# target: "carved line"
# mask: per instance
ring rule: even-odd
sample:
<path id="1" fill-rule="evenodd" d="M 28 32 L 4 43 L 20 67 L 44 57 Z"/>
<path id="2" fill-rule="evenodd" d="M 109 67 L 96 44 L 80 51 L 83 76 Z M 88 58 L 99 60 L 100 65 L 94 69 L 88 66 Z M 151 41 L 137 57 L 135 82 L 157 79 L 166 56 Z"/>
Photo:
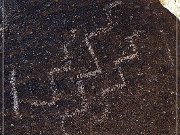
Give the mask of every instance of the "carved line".
<path id="1" fill-rule="evenodd" d="M 13 109 L 15 113 L 16 116 L 20 115 L 19 114 L 19 104 L 18 97 L 18 93 L 15 86 L 16 84 L 15 70 L 13 68 L 13 71 L 11 73 L 11 78 L 10 83 L 12 86 L 11 93 L 12 91 L 13 99 Z"/>

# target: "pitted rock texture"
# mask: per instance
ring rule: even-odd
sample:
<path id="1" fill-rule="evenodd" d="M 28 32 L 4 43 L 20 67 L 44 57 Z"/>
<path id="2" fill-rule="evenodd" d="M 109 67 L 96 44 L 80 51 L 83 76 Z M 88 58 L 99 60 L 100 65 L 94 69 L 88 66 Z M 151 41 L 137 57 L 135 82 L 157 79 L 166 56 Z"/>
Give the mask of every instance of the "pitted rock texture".
<path id="1" fill-rule="evenodd" d="M 7 23 L 5 29 L 5 118 L 5 135 L 14 135 L 174 135 L 176 122 L 175 105 L 176 78 L 175 65 L 176 55 L 175 51 L 176 43 L 176 18 L 169 11 L 162 7 L 159 1 L 123 0 L 100 0 L 96 1 L 80 0 L 67 1 L 63 0 L 14 0 L 5 2 Z"/>

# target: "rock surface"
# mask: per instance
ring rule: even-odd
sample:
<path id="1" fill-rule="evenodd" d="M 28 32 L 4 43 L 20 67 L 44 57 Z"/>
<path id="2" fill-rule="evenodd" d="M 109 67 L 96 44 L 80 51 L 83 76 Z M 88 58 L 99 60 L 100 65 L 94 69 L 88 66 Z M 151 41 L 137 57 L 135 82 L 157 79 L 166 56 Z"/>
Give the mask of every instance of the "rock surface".
<path id="1" fill-rule="evenodd" d="M 156 0 L 83 0 L 5 0 L 6 11 L 5 46 L 5 135 L 175 135 L 176 129 L 176 81 L 176 61 L 176 18 Z"/>

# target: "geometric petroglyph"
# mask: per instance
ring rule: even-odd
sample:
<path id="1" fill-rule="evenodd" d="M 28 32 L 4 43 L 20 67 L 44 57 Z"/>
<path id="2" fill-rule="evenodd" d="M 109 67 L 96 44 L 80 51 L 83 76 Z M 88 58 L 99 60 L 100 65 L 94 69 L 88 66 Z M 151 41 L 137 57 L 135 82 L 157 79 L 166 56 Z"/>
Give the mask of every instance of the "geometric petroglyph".
<path id="1" fill-rule="evenodd" d="M 131 134 L 133 129 L 134 134 L 160 134 L 157 130 L 162 129 L 159 122 L 165 120 L 160 120 L 162 115 L 159 110 L 162 110 L 163 114 L 168 116 L 167 110 L 164 110 L 162 106 L 167 101 L 173 103 L 169 99 L 167 86 L 171 86 L 171 76 L 168 70 L 174 66 L 173 48 L 170 44 L 173 34 L 167 32 L 169 27 L 164 29 L 165 19 L 160 17 L 166 13 L 156 8 L 160 7 L 155 1 L 156 9 L 153 7 L 153 3 L 133 1 L 129 2 L 121 0 L 109 1 L 80 1 L 82 2 L 55 1 L 38 2 L 18 3 L 20 8 L 18 10 L 8 22 L 11 29 L 6 29 L 7 33 L 6 54 L 5 60 L 7 65 L 8 74 L 6 90 L 6 116 L 7 120 L 6 125 L 10 130 L 6 134 L 55 134 L 60 135 L 91 134 Z M 155 119 L 154 112 L 160 116 Z M 23 131 L 19 131 L 19 127 L 23 127 Z M 162 92 L 166 97 L 161 96 Z M 144 120 L 147 116 L 149 120 Z M 0 31 L 5 30 L 1 27 Z M 152 133 L 148 132 L 152 129 Z M 168 55 L 169 59 L 166 59 Z M 164 83 L 165 81 L 170 83 Z"/>
<path id="2" fill-rule="evenodd" d="M 106 14 L 108 22 L 106 27 L 98 28 L 94 31 L 89 33 L 84 34 L 84 39 L 82 42 L 90 54 L 94 62 L 96 69 L 93 71 L 81 72 L 74 75 L 73 75 L 65 80 L 71 82 L 75 82 L 74 90 L 74 94 L 77 94 L 79 98 L 80 102 L 80 106 L 75 108 L 74 110 L 70 112 L 69 108 L 64 110 L 64 112 L 61 112 L 61 126 L 62 130 L 65 135 L 68 135 L 65 128 L 64 123 L 65 119 L 70 117 L 82 115 L 89 111 L 91 103 L 86 95 L 86 89 L 85 82 L 92 78 L 95 78 L 100 76 L 104 74 L 108 71 L 103 71 L 99 63 L 100 63 L 93 48 L 91 41 L 92 38 L 110 32 L 114 27 L 110 18 L 111 16 L 111 9 L 123 3 L 120 3 L 122 2 L 117 1 L 113 3 L 112 3 L 104 8 L 104 11 L 107 12 Z M 67 60 L 63 66 L 59 67 L 55 67 L 50 70 L 47 74 L 47 76 L 49 83 L 50 89 L 52 92 L 52 98 L 48 101 L 41 100 L 35 99 L 25 100 L 21 100 L 21 102 L 27 103 L 33 106 L 39 107 L 48 106 L 56 106 L 58 101 L 64 100 L 64 96 L 68 96 L 63 94 L 63 92 L 59 90 L 56 83 L 57 77 L 57 76 L 61 76 L 61 74 L 71 72 L 72 68 L 72 64 L 71 59 L 69 60 L 71 56 L 71 52 L 69 52 L 68 47 L 71 43 L 73 43 L 76 37 L 76 29 L 73 29 L 70 31 L 71 35 L 71 39 L 63 45 L 64 57 L 63 61 Z M 93 97 L 96 98 L 102 98 L 102 103 L 105 107 L 101 113 L 103 113 L 102 114 L 99 119 L 98 119 L 94 122 L 101 122 L 108 119 L 108 115 L 110 112 L 109 108 L 110 104 L 106 101 L 105 96 L 114 91 L 117 91 L 121 89 L 126 86 L 126 81 L 121 68 L 121 63 L 125 61 L 128 61 L 134 59 L 138 57 L 138 51 L 136 46 L 133 40 L 134 38 L 139 36 L 140 31 L 134 31 L 132 35 L 127 37 L 125 39 L 129 44 L 133 51 L 133 53 L 129 55 L 124 55 L 121 57 L 113 61 L 114 65 L 112 69 L 117 69 L 119 78 L 122 78 L 120 79 L 120 83 L 116 83 L 105 88 L 104 87 L 100 89 L 101 93 L 100 97 Z M 14 100 L 14 112 L 15 112 L 17 116 L 19 112 L 18 109 L 19 107 L 18 102 L 17 91 L 15 87 L 16 80 L 15 79 L 15 71 L 13 70 L 11 77 L 11 81 Z M 73 100 L 71 96 L 69 96 L 69 100 Z"/>

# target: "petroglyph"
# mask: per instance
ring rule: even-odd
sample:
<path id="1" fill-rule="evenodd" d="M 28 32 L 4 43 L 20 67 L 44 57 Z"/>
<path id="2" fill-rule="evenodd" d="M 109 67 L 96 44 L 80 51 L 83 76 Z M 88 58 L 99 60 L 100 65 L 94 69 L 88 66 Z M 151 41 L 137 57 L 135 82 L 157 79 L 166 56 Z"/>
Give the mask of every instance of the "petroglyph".
<path id="1" fill-rule="evenodd" d="M 76 33 L 77 29 L 73 29 L 71 30 L 70 31 L 70 37 L 71 37 L 70 41 L 64 43 L 63 48 L 63 50 L 65 55 L 64 60 L 65 60 L 71 57 L 70 56 L 68 49 L 66 48 L 71 45 L 74 41 L 76 37 Z"/>
<path id="2" fill-rule="evenodd" d="M 117 65 L 123 62 L 124 61 L 129 60 L 133 60 L 131 59 L 137 58 L 138 54 L 138 52 L 135 53 L 124 57 L 118 58 L 118 59 L 114 61 L 115 65 Z"/>
<path id="3" fill-rule="evenodd" d="M 98 70 L 101 70 L 99 64 L 98 63 L 97 56 L 96 58 L 94 50 L 89 42 L 87 35 L 85 35 L 85 40 L 86 46 L 87 46 L 89 51 L 95 62 L 96 66 Z"/>
<path id="4" fill-rule="evenodd" d="M 116 84 L 112 86 L 105 89 L 102 89 L 102 95 L 105 96 L 107 94 L 116 90 L 122 89 L 125 85 L 123 84 Z"/>
<path id="5" fill-rule="evenodd" d="M 125 38 L 126 41 L 130 43 L 129 46 L 130 47 L 132 47 L 132 51 L 133 53 L 129 55 L 126 55 L 125 57 L 125 53 L 123 50 L 123 54 L 124 56 L 117 59 L 118 60 L 112 61 L 115 63 L 115 67 L 116 66 L 125 61 L 130 60 L 137 58 L 138 58 L 138 51 L 136 46 L 134 42 L 134 38 L 136 38 L 140 37 L 140 33 L 143 33 L 145 31 L 135 30 L 132 35 Z"/>
<path id="6" fill-rule="evenodd" d="M 105 6 L 105 9 L 108 10 L 113 8 L 117 6 L 122 4 L 122 1 L 115 1 Z"/>
<path id="7" fill-rule="evenodd" d="M 113 23 L 111 19 L 112 14 L 111 13 L 112 8 L 116 7 L 117 6 L 122 4 L 122 1 L 116 1 L 114 2 L 113 2 L 109 4 L 106 5 L 104 9 L 104 10 L 106 13 L 107 18 L 108 22 L 108 26 L 111 25 L 113 25 Z"/>
<path id="8" fill-rule="evenodd" d="M 15 75 L 16 73 L 14 69 L 13 70 L 12 72 L 11 70 L 11 74 L 10 83 L 12 86 L 12 90 L 11 90 L 13 97 L 13 109 L 16 116 L 20 115 L 19 114 L 19 104 L 18 97 L 18 93 L 16 89 L 16 79 Z"/>
<path id="9" fill-rule="evenodd" d="M 100 70 L 94 70 L 96 71 L 91 71 L 87 73 L 80 73 L 78 76 L 77 74 L 77 78 L 81 78 L 80 79 L 93 77 L 103 72 Z"/>
<path id="10" fill-rule="evenodd" d="M 79 115 L 81 113 L 88 111 L 88 107 L 89 107 L 88 101 L 85 95 L 86 94 L 84 90 L 84 85 L 82 80 L 78 81 L 76 84 L 78 85 L 77 90 L 78 88 L 78 92 L 80 95 L 82 100 L 81 104 L 81 108 L 80 109 L 76 109 L 74 113 L 75 114 Z"/>
<path id="11" fill-rule="evenodd" d="M 174 79 L 175 37 L 175 26 L 174 17 L 165 10 L 156 0 L 146 1 L 129 1 L 125 0 L 103 1 L 64 1 L 39 1 L 17 2 L 19 9 L 7 12 L 7 20 L 5 25 L 8 29 L 0 27 L 0 31 L 4 31 L 6 35 L 5 56 L 5 80 L 5 116 L 6 124 L 7 134 L 33 134 L 76 135 L 97 135 L 132 134 L 163 134 L 160 130 L 163 128 L 169 127 L 167 134 L 172 134 L 172 128 L 174 115 L 173 108 L 166 110 L 167 106 L 171 107 L 173 103 Z M 5 5 L 9 7 L 14 3 L 8 3 L 8 0 Z M 22 116 L 21 119 L 16 119 L 16 116 Z M 157 111 L 159 107 L 163 111 Z M 162 121 L 166 118 L 168 122 Z M 19 127 L 23 127 L 20 132 Z M 148 120 L 144 119 L 148 116 Z"/>

